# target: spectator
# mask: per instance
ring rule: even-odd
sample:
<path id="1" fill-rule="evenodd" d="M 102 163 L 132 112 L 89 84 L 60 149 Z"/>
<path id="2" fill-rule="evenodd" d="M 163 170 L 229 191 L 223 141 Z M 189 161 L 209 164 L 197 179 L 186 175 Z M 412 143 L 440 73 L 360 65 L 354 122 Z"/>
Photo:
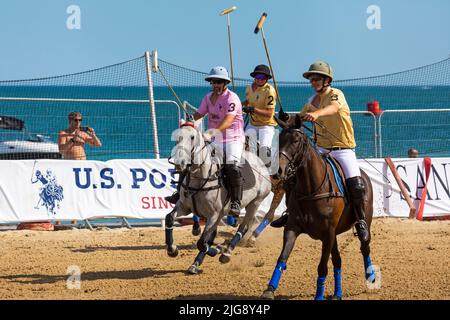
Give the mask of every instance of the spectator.
<path id="1" fill-rule="evenodd" d="M 81 124 L 82 120 L 82 116 L 80 112 L 71 112 L 69 115 L 69 128 L 66 129 L 59 132 L 58 139 L 58 143 L 59 151 L 62 155 L 63 159 L 70 160 L 86 160 L 85 145 L 86 143 L 95 147 L 100 147 L 101 143 L 100 139 L 96 135 L 94 129 L 90 127 L 82 127 Z"/>
<path id="2" fill-rule="evenodd" d="M 417 149 L 411 148 L 408 151 L 408 157 L 411 158 L 417 158 L 419 157 L 419 153 Z"/>
<path id="3" fill-rule="evenodd" d="M 101 147 L 101 140 L 96 135 L 94 129 L 90 127 L 81 127 L 82 117 L 81 112 L 71 112 L 68 117 L 69 119 L 69 128 L 60 131 L 58 135 L 58 143 L 59 151 L 64 159 L 69 160 L 86 160 L 85 145 L 86 143 L 95 147 Z M 73 219 L 72 224 L 77 223 Z M 60 225 L 59 221 L 55 224 Z"/>

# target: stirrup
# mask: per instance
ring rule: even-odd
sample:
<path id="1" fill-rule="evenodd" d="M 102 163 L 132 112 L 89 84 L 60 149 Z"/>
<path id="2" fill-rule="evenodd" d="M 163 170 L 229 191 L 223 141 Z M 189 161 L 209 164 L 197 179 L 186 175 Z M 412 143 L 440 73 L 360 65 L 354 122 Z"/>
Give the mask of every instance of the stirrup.
<path id="1" fill-rule="evenodd" d="M 169 202 L 173 204 L 176 204 L 180 198 L 180 196 L 179 192 L 175 192 L 175 193 L 169 196 L 166 196 L 164 199 Z"/>
<path id="2" fill-rule="evenodd" d="M 288 220 L 288 213 L 286 213 L 276 220 L 275 220 L 272 222 L 271 222 L 270 226 L 276 228 L 280 228 L 285 226 Z"/>
<path id="3" fill-rule="evenodd" d="M 238 202 L 232 202 L 230 206 L 230 210 L 228 215 L 229 215 L 233 217 L 238 218 L 240 215 L 241 210 L 240 206 Z"/>

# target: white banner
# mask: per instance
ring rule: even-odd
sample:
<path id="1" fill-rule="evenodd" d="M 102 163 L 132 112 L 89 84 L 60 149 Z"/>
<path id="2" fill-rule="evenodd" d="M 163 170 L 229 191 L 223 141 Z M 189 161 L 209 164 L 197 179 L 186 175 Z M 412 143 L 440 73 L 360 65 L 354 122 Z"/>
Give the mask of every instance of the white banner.
<path id="1" fill-rule="evenodd" d="M 369 159 L 370 164 L 363 160 L 359 160 L 359 165 L 369 176 L 372 183 L 374 194 L 374 216 L 408 217 L 410 210 L 406 201 L 392 173 L 384 159 Z M 428 181 L 427 193 L 423 213 L 424 218 L 431 217 L 450 216 L 450 158 L 431 158 L 431 168 Z M 418 211 L 426 179 L 423 158 L 402 158 L 392 160 L 399 175 L 402 180 L 417 211 Z M 383 175 L 389 180 L 390 181 L 386 181 Z"/>
<path id="2" fill-rule="evenodd" d="M 175 178 L 173 166 L 168 163 L 167 159 L 153 160 L 115 160 L 104 162 L 93 161 L 47 160 L 30 160 L 0 161 L 0 223 L 11 223 L 48 220 L 80 220 L 104 217 L 124 217 L 140 219 L 162 219 L 174 206 L 163 199 L 175 190 Z M 374 216 L 408 217 L 409 209 L 392 174 L 383 159 L 370 159 L 370 163 L 360 160 L 360 165 L 370 176 L 374 191 Z M 424 217 L 450 215 L 450 158 L 433 158 L 428 184 L 427 198 L 424 209 Z M 423 167 L 423 159 L 392 159 L 411 196 L 414 203 L 418 209 L 426 176 Z M 260 216 L 269 210 L 272 197 L 272 193 L 262 204 L 259 210 Z M 276 212 L 279 214 L 285 210 L 284 199 Z M 389 179 L 390 184 L 385 180 L 380 171 Z"/>
<path id="3" fill-rule="evenodd" d="M 49 219 L 78 220 L 115 216 L 142 219 L 159 219 L 165 216 L 174 206 L 164 200 L 164 197 L 171 194 L 175 187 L 173 166 L 165 160 L 115 160 L 104 162 L 93 161 L 49 160 L 19 160 L 15 161 L 1 161 L 0 177 L 0 223 L 45 220 Z"/>

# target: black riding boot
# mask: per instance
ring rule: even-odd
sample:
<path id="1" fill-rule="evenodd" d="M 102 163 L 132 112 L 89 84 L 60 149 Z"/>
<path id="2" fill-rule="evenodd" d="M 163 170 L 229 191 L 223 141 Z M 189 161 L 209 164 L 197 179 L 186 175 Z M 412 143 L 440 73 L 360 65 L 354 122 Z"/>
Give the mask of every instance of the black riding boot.
<path id="1" fill-rule="evenodd" d="M 368 226 L 365 220 L 364 207 L 364 201 L 365 187 L 362 178 L 359 176 L 347 179 L 346 182 L 351 200 L 357 220 L 355 224 L 358 236 L 361 242 L 367 242 L 369 238 L 369 233 Z"/>
<path id="2" fill-rule="evenodd" d="M 288 214 L 287 212 L 279 218 L 271 222 L 270 226 L 276 228 L 280 228 L 285 226 L 288 220 Z"/>
<path id="3" fill-rule="evenodd" d="M 287 210 L 281 217 L 271 222 L 270 226 L 276 228 L 280 228 L 285 226 L 288 220 L 289 213 Z M 285 190 L 285 195 L 286 199 L 285 201 L 286 203 L 286 208 L 287 206 L 289 195 L 290 193 L 288 189 L 285 189 L 281 187 L 278 191 L 279 192 L 284 192 L 283 190 Z M 276 196 L 275 194 L 274 197 Z"/>
<path id="4" fill-rule="evenodd" d="M 179 178 L 177 184 L 177 191 L 171 195 L 166 197 L 165 196 L 165 200 L 173 204 L 176 204 L 180 198 L 180 194 L 179 194 L 182 182 L 184 180 L 185 176 L 185 174 L 181 173 L 179 173 Z"/>
<path id="5" fill-rule="evenodd" d="M 241 210 L 241 202 L 243 191 L 243 178 L 239 166 L 232 164 L 225 164 L 225 172 L 230 189 L 230 195 L 231 199 L 230 210 L 229 215 L 235 217 L 239 217 Z"/>

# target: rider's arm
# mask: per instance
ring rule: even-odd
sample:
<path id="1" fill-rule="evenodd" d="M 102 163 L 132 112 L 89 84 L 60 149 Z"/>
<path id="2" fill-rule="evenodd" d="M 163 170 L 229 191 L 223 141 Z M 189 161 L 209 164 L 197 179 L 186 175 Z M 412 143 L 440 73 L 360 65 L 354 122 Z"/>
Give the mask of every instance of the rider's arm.
<path id="1" fill-rule="evenodd" d="M 274 109 L 270 108 L 266 108 L 264 109 L 260 108 L 256 109 L 256 107 L 253 113 L 258 115 L 261 116 L 265 117 L 270 118 L 272 117 L 274 113 Z"/>
<path id="2" fill-rule="evenodd" d="M 234 120 L 235 116 L 234 114 L 227 114 L 224 119 L 216 129 L 221 130 L 219 131 L 223 132 L 231 126 Z"/>
<path id="3" fill-rule="evenodd" d="M 307 121 L 315 121 L 320 117 L 332 115 L 338 113 L 339 109 L 339 103 L 333 100 L 330 104 L 323 108 L 317 109 L 316 111 L 310 112 L 305 114 L 303 118 Z"/>

